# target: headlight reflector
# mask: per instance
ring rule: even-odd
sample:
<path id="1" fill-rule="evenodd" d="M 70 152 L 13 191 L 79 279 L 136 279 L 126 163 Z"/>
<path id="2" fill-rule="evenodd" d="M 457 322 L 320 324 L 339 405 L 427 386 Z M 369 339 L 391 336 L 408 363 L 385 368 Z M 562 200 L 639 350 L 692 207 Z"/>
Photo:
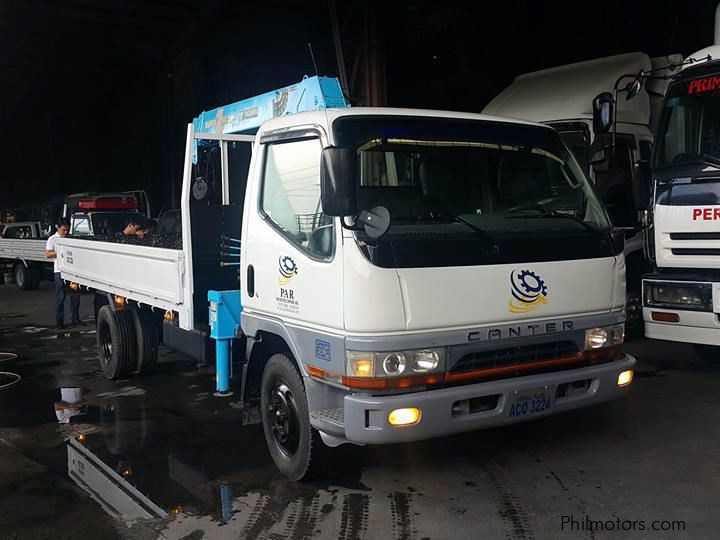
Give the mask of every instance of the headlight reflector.
<path id="1" fill-rule="evenodd" d="M 606 328 L 595 328 L 586 331 L 586 348 L 595 349 L 603 347 L 607 342 L 608 338 L 608 334 Z"/>
<path id="2" fill-rule="evenodd" d="M 401 353 L 391 353 L 386 355 L 382 363 L 382 365 L 385 375 L 390 376 L 394 376 L 402 374 L 405 370 L 406 364 L 405 356 Z"/>
<path id="3" fill-rule="evenodd" d="M 440 356 L 436 350 L 426 349 L 427 350 L 416 351 L 414 359 L 415 361 L 413 370 L 418 373 L 422 373 L 432 371 L 437 368 L 440 361 Z"/>
<path id="4" fill-rule="evenodd" d="M 670 308 L 700 311 L 712 311 L 712 286 L 708 283 L 667 283 L 644 281 L 645 303 L 646 306 L 651 307 Z"/>
<path id="5" fill-rule="evenodd" d="M 586 330 L 585 337 L 585 350 L 598 349 L 600 348 L 614 346 L 622 344 L 624 340 L 624 323 L 605 327 L 599 327 Z"/>
<path id="6" fill-rule="evenodd" d="M 375 377 L 380 378 L 401 377 L 442 372 L 445 368 L 446 353 L 444 348 L 434 348 L 429 349 L 398 351 L 375 352 L 353 351 L 347 351 L 347 375 L 353 377 Z"/>

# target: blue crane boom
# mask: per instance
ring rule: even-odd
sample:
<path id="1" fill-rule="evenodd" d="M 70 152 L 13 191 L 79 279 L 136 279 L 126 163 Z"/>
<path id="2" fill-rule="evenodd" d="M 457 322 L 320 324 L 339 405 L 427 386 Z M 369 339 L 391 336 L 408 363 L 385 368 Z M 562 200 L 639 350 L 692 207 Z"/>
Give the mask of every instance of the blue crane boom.
<path id="1" fill-rule="evenodd" d="M 344 108 L 348 106 L 337 78 L 314 76 L 305 78 L 298 83 L 208 111 L 204 111 L 192 121 L 196 134 L 221 134 L 254 133 L 264 122 L 279 116 L 329 108 Z"/>

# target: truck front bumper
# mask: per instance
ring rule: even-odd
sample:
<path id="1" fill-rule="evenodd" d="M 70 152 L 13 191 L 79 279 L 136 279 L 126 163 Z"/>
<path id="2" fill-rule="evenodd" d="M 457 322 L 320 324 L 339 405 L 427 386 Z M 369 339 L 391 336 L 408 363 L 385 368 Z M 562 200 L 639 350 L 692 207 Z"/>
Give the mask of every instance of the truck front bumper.
<path id="1" fill-rule="evenodd" d="M 618 387 L 618 377 L 621 372 L 634 369 L 636 361 L 631 355 L 623 355 L 619 360 L 595 366 L 557 372 L 480 383 L 456 387 L 390 396 L 374 396 L 348 395 L 344 397 L 344 407 L 342 423 L 345 433 L 336 432 L 330 434 L 349 442 L 361 444 L 386 444 L 421 440 L 528 420 L 591 405 L 616 398 L 626 393 L 628 387 Z M 512 418 L 508 416 L 509 403 L 514 392 L 541 389 L 554 396 L 554 402 L 549 410 L 528 417 Z M 421 417 L 418 423 L 407 426 L 391 426 L 388 421 L 388 415 L 392 410 L 411 407 L 420 409 Z M 494 404 L 492 408 L 473 413 L 471 403 Z M 338 429 L 341 425 L 336 416 L 334 426 Z"/>

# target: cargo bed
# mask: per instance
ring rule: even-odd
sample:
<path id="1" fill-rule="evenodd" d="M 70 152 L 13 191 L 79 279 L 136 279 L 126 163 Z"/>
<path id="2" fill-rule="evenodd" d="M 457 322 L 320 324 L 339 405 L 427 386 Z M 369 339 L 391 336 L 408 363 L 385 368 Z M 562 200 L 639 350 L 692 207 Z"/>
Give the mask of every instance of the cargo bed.
<path id="1" fill-rule="evenodd" d="M 0 239 L 0 260 L 17 260 L 41 262 L 45 263 L 48 261 L 45 255 L 46 240 L 40 239 Z"/>
<path id="2" fill-rule="evenodd" d="M 123 297 L 143 304 L 171 311 L 181 311 L 185 300 L 184 285 L 185 269 L 183 252 L 178 250 L 146 246 L 67 238 L 57 239 L 58 260 L 63 280 L 77 283 L 84 288 L 89 288 Z"/>

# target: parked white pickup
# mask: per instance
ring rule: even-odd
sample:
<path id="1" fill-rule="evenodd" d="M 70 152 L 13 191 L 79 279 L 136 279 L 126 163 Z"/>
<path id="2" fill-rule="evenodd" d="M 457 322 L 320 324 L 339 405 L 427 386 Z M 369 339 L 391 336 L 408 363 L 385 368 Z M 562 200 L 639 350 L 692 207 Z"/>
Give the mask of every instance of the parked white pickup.
<path id="1" fill-rule="evenodd" d="M 0 264 L 12 270 L 15 282 L 21 290 L 27 290 L 36 289 L 39 284 L 43 270 L 52 264 L 45 256 L 46 239 L 41 238 L 41 228 L 39 222 L 17 222 L 17 223 L 0 224 Z"/>

